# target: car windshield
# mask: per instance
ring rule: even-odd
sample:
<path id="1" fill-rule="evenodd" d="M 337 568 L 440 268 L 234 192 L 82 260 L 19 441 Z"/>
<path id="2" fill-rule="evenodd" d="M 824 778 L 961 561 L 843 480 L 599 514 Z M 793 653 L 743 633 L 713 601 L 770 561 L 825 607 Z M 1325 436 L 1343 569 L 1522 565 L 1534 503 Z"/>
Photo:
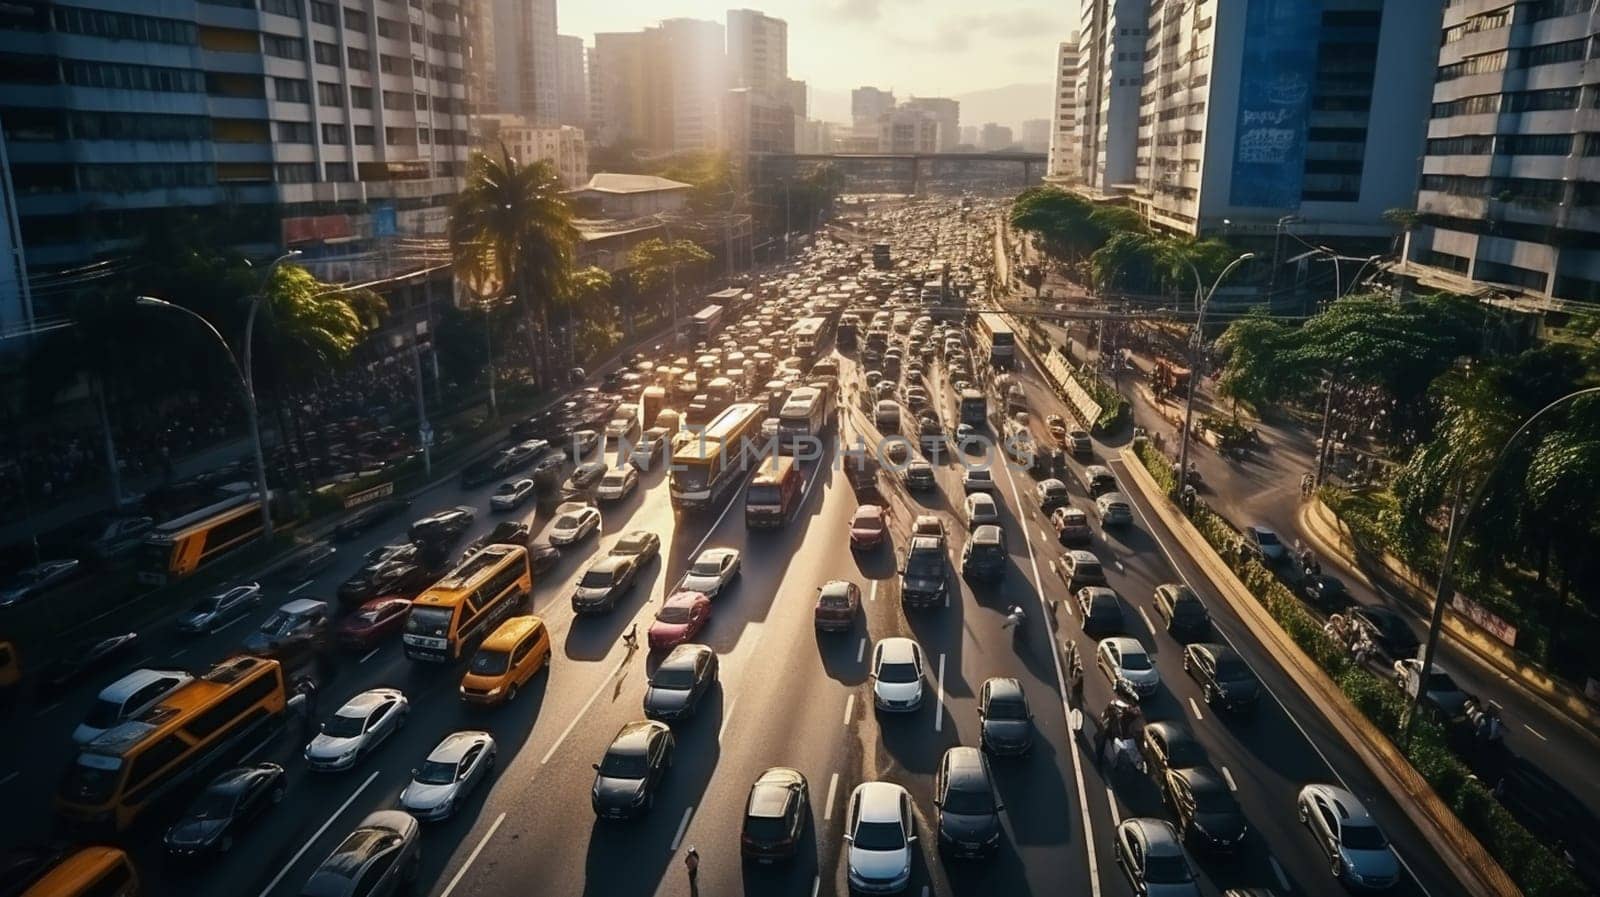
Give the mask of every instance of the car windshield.
<path id="1" fill-rule="evenodd" d="M 659 622 L 671 624 L 684 624 L 689 622 L 692 616 L 691 607 L 684 605 L 669 605 L 662 608 L 658 613 L 656 618 Z"/>
<path id="2" fill-rule="evenodd" d="M 221 596 L 213 596 L 197 601 L 191 609 L 191 612 L 197 614 L 208 614 L 217 612 L 222 607 L 222 601 Z"/>
<path id="3" fill-rule="evenodd" d="M 1269 531 L 1261 530 L 1256 530 L 1256 537 L 1259 543 L 1264 546 L 1273 546 L 1279 544 L 1279 540 L 1275 534 Z"/>
<path id="4" fill-rule="evenodd" d="M 457 768 L 455 763 L 426 760 L 415 775 L 415 782 L 425 785 L 446 785 L 454 782 Z"/>
<path id="5" fill-rule="evenodd" d="M 288 634 L 293 628 L 298 618 L 294 615 L 286 613 L 280 610 L 273 613 L 262 625 L 260 631 L 265 634 L 279 636 Z"/>
<path id="6" fill-rule="evenodd" d="M 989 704 L 988 711 L 989 718 L 1003 720 L 1014 720 L 1027 719 L 1027 707 L 1025 701 L 1017 698 L 1007 697 L 992 698 Z"/>
<path id="7" fill-rule="evenodd" d="M 918 552 L 914 551 L 909 554 L 906 565 L 906 571 L 908 575 L 930 577 L 935 577 L 939 575 L 943 562 L 943 555 L 938 552 Z"/>
<path id="8" fill-rule="evenodd" d="M 574 514 L 564 514 L 554 522 L 553 527 L 559 530 L 574 530 L 578 528 L 580 524 L 580 518 Z"/>
<path id="9" fill-rule="evenodd" d="M 872 851 L 886 851 L 902 849 L 906 844 L 903 830 L 898 823 L 886 822 L 863 822 L 858 823 L 854 836 L 853 844 L 856 848 Z"/>
<path id="10" fill-rule="evenodd" d="M 1134 653 L 1122 653 L 1120 664 L 1122 669 L 1130 671 L 1146 671 L 1152 668 L 1148 655 L 1141 652 Z"/>
<path id="11" fill-rule="evenodd" d="M 1235 810 L 1235 804 L 1227 792 L 1217 788 L 1199 788 L 1192 791 L 1196 809 L 1201 812 L 1210 812 L 1217 813 Z"/>
<path id="12" fill-rule="evenodd" d="M 751 505 L 776 505 L 781 503 L 781 493 L 777 484 L 767 483 L 755 483 L 750 486 L 747 495 L 747 503 Z"/>
<path id="13" fill-rule="evenodd" d="M 650 681 L 652 686 L 660 688 L 679 689 L 687 689 L 693 687 L 695 679 L 693 668 L 687 665 L 682 666 L 666 667 L 659 668 Z"/>
<path id="14" fill-rule="evenodd" d="M 377 621 L 380 616 L 379 611 L 372 609 L 359 611 L 352 619 L 354 623 L 365 625 L 369 625 Z"/>
<path id="15" fill-rule="evenodd" d="M 100 697 L 90 709 L 85 718 L 85 725 L 99 729 L 107 729 L 113 727 L 119 722 L 122 709 L 122 703 L 115 701 L 109 701 Z"/>
<path id="16" fill-rule="evenodd" d="M 600 765 L 599 774 L 610 778 L 633 779 L 644 779 L 647 773 L 648 765 L 646 757 L 641 754 L 607 752 Z"/>
<path id="17" fill-rule="evenodd" d="M 1388 846 L 1385 837 L 1377 827 L 1372 825 L 1360 825 L 1346 824 L 1341 828 L 1340 839 L 1344 847 L 1359 850 L 1380 850 Z"/>
<path id="18" fill-rule="evenodd" d="M 1239 658 L 1225 657 L 1217 661 L 1216 667 L 1215 678 L 1220 681 L 1245 681 L 1251 679 L 1252 675 L 1248 667 Z"/>
<path id="19" fill-rule="evenodd" d="M 510 494 L 516 491 L 516 485 L 509 483 L 502 483 L 496 490 L 496 494 Z"/>
<path id="20" fill-rule="evenodd" d="M 690 568 L 690 574 L 698 576 L 714 576 L 718 575 L 721 568 L 721 563 L 720 558 L 713 557 L 697 559 Z"/>
<path id="21" fill-rule="evenodd" d="M 114 794 L 122 773 L 122 759 L 115 757 L 87 752 L 79 755 L 78 761 L 72 764 L 62 786 L 61 795 L 69 802 L 87 805 L 97 805 L 105 803 Z"/>
<path id="22" fill-rule="evenodd" d="M 883 663 L 878 670 L 878 677 L 880 681 L 890 683 L 909 683 L 918 681 L 919 677 L 916 665 L 912 663 L 891 663 Z"/>
<path id="23" fill-rule="evenodd" d="M 610 570 L 589 570 L 581 579 L 579 586 L 583 588 L 609 588 L 613 583 L 613 576 Z"/>
<path id="24" fill-rule="evenodd" d="M 214 789 L 207 789 L 188 810 L 187 817 L 191 819 L 206 820 L 225 819 L 231 817 L 238 798 L 235 793 Z"/>
<path id="25" fill-rule="evenodd" d="M 1192 881 L 1193 874 L 1185 860 L 1180 856 L 1148 856 L 1146 860 L 1144 880 L 1152 884 L 1178 884 Z"/>
<path id="26" fill-rule="evenodd" d="M 336 738 L 352 738 L 360 735 L 364 730 L 367 719 L 365 715 L 355 716 L 348 716 L 341 714 L 336 714 L 323 727 L 323 734 Z"/>
<path id="27" fill-rule="evenodd" d="M 481 675 L 499 675 L 505 672 L 509 664 L 509 653 L 504 651 L 488 649 L 480 649 L 474 656 L 470 665 L 471 672 Z"/>
<path id="28" fill-rule="evenodd" d="M 990 814 L 994 812 L 994 801 L 991 793 L 985 789 L 959 790 L 953 788 L 947 791 L 942 809 L 949 813 L 968 815 Z"/>
<path id="29" fill-rule="evenodd" d="M 419 607 L 413 606 L 410 610 L 405 627 L 407 633 L 436 638 L 445 637 L 454 614 L 454 608 L 436 607 Z"/>

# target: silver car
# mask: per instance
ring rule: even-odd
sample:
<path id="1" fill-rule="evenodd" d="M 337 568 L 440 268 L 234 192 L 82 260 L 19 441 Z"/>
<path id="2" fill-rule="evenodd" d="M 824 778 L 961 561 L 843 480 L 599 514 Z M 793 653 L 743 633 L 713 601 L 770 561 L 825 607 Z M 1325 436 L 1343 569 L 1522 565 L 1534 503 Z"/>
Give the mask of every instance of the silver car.
<path id="1" fill-rule="evenodd" d="M 263 596 L 260 583 L 252 582 L 239 585 L 220 593 L 201 599 L 177 620 L 177 630 L 184 633 L 197 634 L 214 632 L 224 624 L 235 620 L 248 611 L 261 605 Z"/>
<path id="2" fill-rule="evenodd" d="M 454 815 L 460 805 L 492 772 L 496 757 L 496 745 L 489 733 L 481 731 L 461 731 L 446 736 L 427 757 L 421 768 L 412 771 L 412 779 L 399 796 L 400 806 L 421 820 L 442 820 Z"/>
<path id="3" fill-rule="evenodd" d="M 1323 784 L 1308 784 L 1301 789 L 1297 802 L 1298 819 L 1313 834 L 1328 860 L 1335 876 L 1347 885 L 1370 890 L 1388 889 L 1397 882 L 1399 875 L 1398 862 L 1384 834 L 1354 794 L 1338 786 Z"/>
<path id="4" fill-rule="evenodd" d="M 1121 492 L 1108 492 L 1096 498 L 1096 509 L 1102 525 L 1113 526 L 1127 525 L 1132 523 L 1132 506 Z"/>
<path id="5" fill-rule="evenodd" d="M 402 726 L 409 714 L 409 704 L 403 693 L 393 688 L 374 688 L 357 694 L 342 706 L 330 720 L 322 724 L 321 730 L 305 748 L 304 755 L 310 767 L 315 770 L 338 771 L 352 767 Z"/>
<path id="6" fill-rule="evenodd" d="M 705 549 L 696 558 L 678 584 L 676 591 L 689 591 L 701 593 L 713 599 L 739 574 L 741 557 L 739 551 L 733 548 L 719 547 Z"/>

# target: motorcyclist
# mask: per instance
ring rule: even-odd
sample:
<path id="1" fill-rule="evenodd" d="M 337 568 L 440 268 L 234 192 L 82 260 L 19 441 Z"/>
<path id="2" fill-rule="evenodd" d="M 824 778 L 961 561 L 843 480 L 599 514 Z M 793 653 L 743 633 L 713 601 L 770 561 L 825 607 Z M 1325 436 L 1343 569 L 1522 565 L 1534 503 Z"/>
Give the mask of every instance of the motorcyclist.
<path id="1" fill-rule="evenodd" d="M 1018 605 L 1013 604 L 1008 610 L 1007 616 L 1004 624 L 1005 628 L 1020 629 L 1025 621 L 1026 617 L 1024 610 Z"/>

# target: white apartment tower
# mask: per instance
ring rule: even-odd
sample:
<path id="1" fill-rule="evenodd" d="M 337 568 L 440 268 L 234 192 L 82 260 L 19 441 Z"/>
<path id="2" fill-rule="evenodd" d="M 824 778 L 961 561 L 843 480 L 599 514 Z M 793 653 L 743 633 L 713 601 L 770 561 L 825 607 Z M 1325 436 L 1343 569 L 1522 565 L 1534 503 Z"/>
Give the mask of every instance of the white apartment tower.
<path id="1" fill-rule="evenodd" d="M 557 83 L 557 15 L 556 0 L 493 0 L 492 12 L 496 87 L 493 111 L 521 115 L 538 125 L 553 125 L 559 122 L 559 97 Z"/>
<path id="2" fill-rule="evenodd" d="M 1076 171 L 1077 147 L 1078 136 L 1076 132 L 1078 67 L 1079 54 L 1078 35 L 1074 34 L 1070 40 L 1059 43 L 1055 72 L 1056 87 L 1051 119 L 1047 168 L 1047 177 L 1051 179 L 1071 179 Z"/>
<path id="3" fill-rule="evenodd" d="M 671 116 L 671 148 L 676 152 L 719 149 L 722 134 L 721 119 L 727 80 L 724 25 L 713 21 L 676 18 L 662 21 L 658 29 L 664 52 L 666 73 L 670 90 Z"/>
<path id="4" fill-rule="evenodd" d="M 589 92 L 585 61 L 585 47 L 582 37 L 567 35 L 557 35 L 557 63 L 556 72 L 558 121 L 563 125 L 583 128 L 587 127 L 589 118 Z"/>
<path id="5" fill-rule="evenodd" d="M 1143 79 L 1143 63 L 1148 3 L 1160 0 L 1083 0 L 1081 7 L 1077 122 L 1080 136 L 1077 161 L 1079 182 L 1090 195 L 1107 196 L 1129 189 L 1134 177 L 1134 148 L 1137 138 L 1140 91 Z M 1201 0 L 1215 6 L 1225 0 Z"/>
<path id="6" fill-rule="evenodd" d="M 727 10 L 726 48 L 731 87 L 752 89 L 768 97 L 777 98 L 783 96 L 788 78 L 787 59 L 787 25 L 785 21 L 750 9 Z"/>

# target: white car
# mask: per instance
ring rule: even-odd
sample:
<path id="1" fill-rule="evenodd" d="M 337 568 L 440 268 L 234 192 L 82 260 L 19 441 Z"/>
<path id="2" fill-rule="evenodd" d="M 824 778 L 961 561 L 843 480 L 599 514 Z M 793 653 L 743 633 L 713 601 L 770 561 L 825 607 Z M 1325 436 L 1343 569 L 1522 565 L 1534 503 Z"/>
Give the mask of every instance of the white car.
<path id="1" fill-rule="evenodd" d="M 872 659 L 872 674 L 874 705 L 881 710 L 895 712 L 908 712 L 916 710 L 923 701 L 923 656 L 919 645 L 911 639 L 902 637 L 890 637 L 879 640 L 874 647 Z"/>
<path id="2" fill-rule="evenodd" d="M 340 708 L 305 748 L 304 755 L 310 767 L 315 770 L 332 771 L 348 769 L 378 746 L 403 725 L 409 713 L 409 704 L 403 693 L 393 688 L 373 688 L 355 695 Z"/>
<path id="3" fill-rule="evenodd" d="M 601 516 L 599 510 L 591 506 L 584 505 L 558 514 L 551 523 L 547 535 L 550 542 L 554 545 L 570 545 L 580 541 L 598 529 L 601 523 Z"/>
<path id="4" fill-rule="evenodd" d="M 622 500 L 632 493 L 637 486 L 639 478 L 637 469 L 630 464 L 608 470 L 602 477 L 596 489 L 597 499 L 608 501 Z"/>
<path id="5" fill-rule="evenodd" d="M 1117 636 L 1101 640 L 1096 648 L 1097 664 L 1113 685 L 1120 679 L 1128 682 L 1142 698 L 1153 694 L 1160 684 L 1160 676 L 1143 645 L 1135 637 Z"/>
<path id="6" fill-rule="evenodd" d="M 1357 798 L 1346 789 L 1326 784 L 1308 784 L 1300 790 L 1297 801 L 1298 820 L 1313 834 L 1335 874 L 1344 883 L 1369 890 L 1385 889 L 1395 885 L 1399 876 L 1398 862 L 1384 834 Z"/>
<path id="7" fill-rule="evenodd" d="M 979 526 L 989 524 L 1000 524 L 1000 517 L 997 504 L 991 494 L 984 492 L 976 492 L 967 496 L 964 505 L 968 528 L 975 529 Z"/>
<path id="8" fill-rule="evenodd" d="M 860 785 L 853 792 L 848 805 L 845 838 L 848 847 L 847 864 L 848 884 L 853 891 L 872 893 L 898 893 L 909 883 L 915 840 L 915 821 L 911 797 L 904 787 L 886 782 L 868 782 Z"/>
<path id="9" fill-rule="evenodd" d="M 80 746 L 87 744 L 106 731 L 149 710 L 170 694 L 194 679 L 189 673 L 178 670 L 139 669 L 129 673 L 102 690 L 82 723 L 73 731 L 72 740 Z"/>
<path id="10" fill-rule="evenodd" d="M 652 427 L 644 432 L 633 448 L 628 460 L 635 467 L 642 470 L 649 470 L 661 459 L 667 455 L 670 432 L 667 427 Z"/>
<path id="11" fill-rule="evenodd" d="M 530 478 L 522 478 L 517 480 L 505 482 L 499 485 L 490 498 L 490 505 L 493 510 L 505 511 L 516 509 L 532 495 L 535 487 L 535 481 Z"/>
<path id="12" fill-rule="evenodd" d="M 1096 512 L 1103 526 L 1117 526 L 1132 524 L 1132 506 L 1120 492 L 1108 492 L 1096 498 Z"/>
<path id="13" fill-rule="evenodd" d="M 678 584 L 676 591 L 689 591 L 701 593 L 713 599 L 739 574 L 741 555 L 737 549 L 720 547 L 704 549 L 696 558 Z"/>
<path id="14" fill-rule="evenodd" d="M 177 630 L 182 633 L 197 634 L 213 632 L 227 622 L 235 620 L 248 611 L 261 605 L 263 596 L 260 583 L 252 582 L 233 587 L 223 592 L 201 599 L 177 620 Z"/>
<path id="15" fill-rule="evenodd" d="M 413 770 L 411 782 L 404 788 L 399 799 L 401 807 L 421 820 L 441 820 L 454 815 L 463 800 L 491 774 L 496 760 L 496 745 L 489 733 L 481 731 L 463 731 L 449 734 L 431 752 L 419 769 Z"/>

